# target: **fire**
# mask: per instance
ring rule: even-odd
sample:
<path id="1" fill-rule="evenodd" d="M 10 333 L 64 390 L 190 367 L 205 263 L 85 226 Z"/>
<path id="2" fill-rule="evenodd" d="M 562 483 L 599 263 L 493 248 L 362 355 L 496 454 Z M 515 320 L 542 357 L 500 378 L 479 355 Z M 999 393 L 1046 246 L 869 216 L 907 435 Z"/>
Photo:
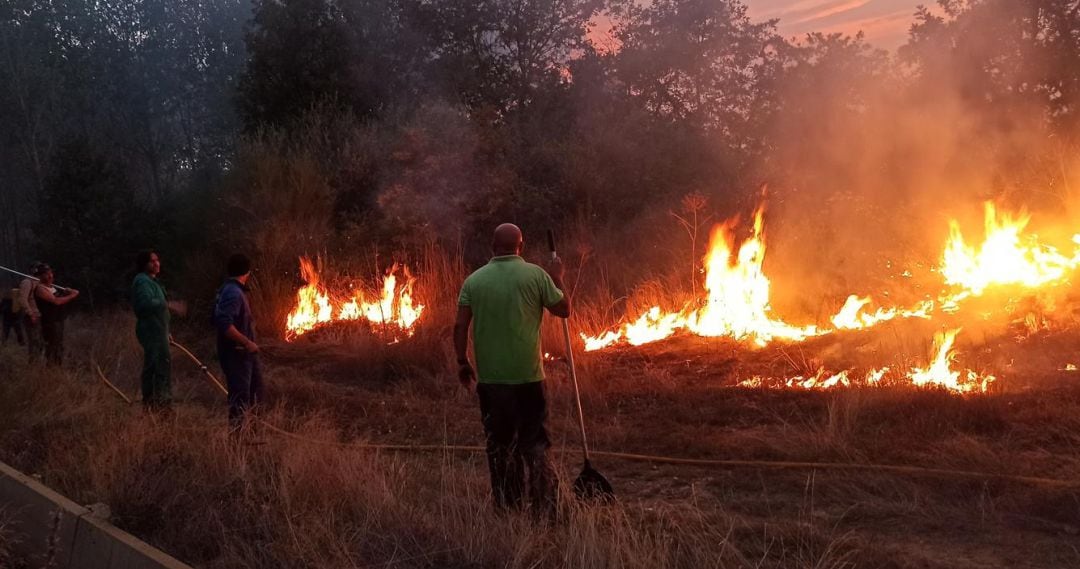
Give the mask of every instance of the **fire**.
<path id="1" fill-rule="evenodd" d="M 1036 236 L 1023 234 L 1031 217 L 1022 211 L 1018 214 L 999 213 L 991 202 L 985 204 L 985 240 L 977 247 L 967 245 L 955 219 L 950 222 L 950 238 L 946 245 L 939 273 L 952 291 L 935 300 L 925 300 L 909 308 L 879 307 L 870 313 L 871 298 L 853 294 L 849 296 L 839 312 L 830 319 L 833 328 L 791 325 L 772 315 L 769 296 L 770 282 L 762 268 L 765 253 L 762 206 L 755 211 L 752 235 L 735 248 L 733 220 L 719 225 L 714 230 L 704 265 L 706 298 L 700 308 L 687 308 L 677 312 L 665 312 L 656 305 L 633 321 L 595 336 L 581 335 L 587 351 L 595 351 L 622 342 L 636 346 L 665 339 L 682 330 L 706 337 L 729 337 L 763 346 L 774 340 L 799 341 L 841 330 L 860 330 L 899 318 L 931 319 L 935 312 L 956 313 L 964 300 L 981 295 L 989 287 L 997 285 L 1017 285 L 1031 288 L 1062 280 L 1080 265 L 1080 250 L 1072 258 L 1062 254 L 1053 247 L 1039 243 Z M 1072 240 L 1080 246 L 1080 233 Z"/>
<path id="2" fill-rule="evenodd" d="M 770 316 L 770 282 L 762 269 L 765 253 L 763 234 L 763 206 L 755 211 L 752 235 L 742 243 L 733 257 L 734 241 L 731 222 L 720 225 L 713 231 L 709 252 L 705 262 L 706 273 L 705 288 L 708 294 L 705 306 L 687 316 L 686 327 L 696 334 L 709 337 L 727 336 L 738 340 L 747 339 L 762 346 L 775 338 L 801 340 L 819 333 L 815 326 L 797 327 Z"/>
<path id="3" fill-rule="evenodd" d="M 934 306 L 933 301 L 924 301 L 911 309 L 879 308 L 872 314 L 863 313 L 862 309 L 872 301 L 869 297 L 860 297 L 852 293 L 847 299 L 840 311 L 830 319 L 837 330 L 850 330 L 867 328 L 899 317 L 906 318 L 917 318 L 930 319 Z"/>
<path id="4" fill-rule="evenodd" d="M 311 260 L 303 256 L 299 260 L 301 275 L 307 284 L 297 291 L 296 307 L 288 314 L 286 322 L 286 340 L 290 341 L 321 326 L 334 322 L 364 320 L 373 324 L 391 327 L 410 336 L 414 333 L 416 324 L 424 310 L 424 306 L 417 303 L 413 296 L 414 279 L 406 267 L 400 267 L 404 283 L 398 285 L 399 264 L 394 264 L 384 277 L 379 298 L 368 300 L 361 289 L 354 290 L 346 299 L 335 302 L 327 288 L 321 282 L 320 277 Z"/>
<path id="5" fill-rule="evenodd" d="M 703 307 L 688 308 L 678 312 L 663 312 L 657 305 L 651 308 L 634 321 L 594 337 L 582 335 L 586 351 L 594 351 L 622 341 L 635 346 L 668 338 L 681 330 L 688 330 L 698 335 L 708 337 L 729 337 L 739 340 L 749 340 L 762 347 L 774 339 L 800 340 L 820 334 L 816 326 L 794 326 L 772 316 L 769 298 L 770 282 L 762 269 L 765 253 L 763 234 L 763 206 L 755 211 L 752 235 L 735 248 L 734 225 L 732 221 L 717 226 L 712 233 L 708 255 L 705 260 L 706 277 L 704 287 L 707 294 Z"/>
<path id="6" fill-rule="evenodd" d="M 1039 243 L 1036 236 L 1023 234 L 1031 218 L 1024 210 L 1015 216 L 1005 213 L 999 214 L 993 202 L 986 202 L 984 206 L 985 214 L 985 239 L 979 247 L 967 245 L 958 223 L 954 220 L 950 222 L 950 237 L 943 256 L 941 272 L 946 284 L 961 289 L 959 300 L 970 295 L 979 296 L 989 287 L 995 285 L 1016 285 L 1033 288 L 1061 280 L 1080 263 L 1080 254 L 1069 257 L 1061 254 L 1053 247 Z"/>
<path id="7" fill-rule="evenodd" d="M 936 386 L 957 392 L 986 391 L 988 387 L 996 378 L 991 375 L 981 375 L 968 369 L 962 376 L 960 371 L 953 370 L 951 367 L 956 355 L 952 348 L 960 329 L 955 329 L 935 335 L 936 355 L 932 362 L 925 368 L 915 368 L 907 375 L 915 386 Z"/>
<path id="8" fill-rule="evenodd" d="M 682 331 L 708 337 L 728 337 L 762 347 L 776 340 L 796 342 L 842 330 L 862 330 L 900 318 L 932 319 L 941 314 L 957 315 L 967 301 L 997 287 L 1015 287 L 1027 290 L 1063 284 L 1080 265 L 1080 233 L 1072 237 L 1075 250 L 1071 256 L 1039 240 L 1037 235 L 1027 231 L 1031 216 L 1022 210 L 1015 214 L 999 211 L 992 202 L 984 203 L 984 237 L 981 243 L 971 244 L 964 236 L 956 219 L 949 222 L 950 233 L 937 268 L 945 288 L 941 295 L 906 308 L 876 306 L 871 297 L 851 293 L 838 312 L 828 320 L 831 327 L 791 325 L 773 314 L 770 304 L 770 281 L 762 269 L 765 256 L 763 208 L 755 210 L 751 235 L 737 244 L 732 220 L 715 227 L 704 263 L 706 297 L 675 311 L 665 311 L 655 305 L 635 319 L 595 336 L 581 335 L 587 352 L 622 343 L 636 346 L 662 340 Z M 833 373 L 820 369 L 814 374 L 782 378 L 754 376 L 739 383 L 744 386 L 769 386 L 820 389 L 856 384 L 882 385 L 886 375 L 919 386 L 938 387 L 961 393 L 986 390 L 996 377 L 953 368 L 955 339 L 959 328 L 935 336 L 935 356 L 926 367 L 891 373 L 888 366 L 869 370 L 864 376 L 851 369 Z M 1031 330 L 1045 326 L 1046 322 L 1029 315 L 1027 325 Z M 1065 369 L 1072 372 L 1077 367 L 1071 363 Z"/>

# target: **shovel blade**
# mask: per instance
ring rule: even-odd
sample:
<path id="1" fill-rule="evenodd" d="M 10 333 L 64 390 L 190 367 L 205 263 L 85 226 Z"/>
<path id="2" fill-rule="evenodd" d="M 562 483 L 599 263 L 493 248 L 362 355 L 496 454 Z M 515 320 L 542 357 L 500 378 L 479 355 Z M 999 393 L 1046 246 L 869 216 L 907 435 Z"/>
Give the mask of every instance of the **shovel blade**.
<path id="1" fill-rule="evenodd" d="M 592 468 L 590 464 L 586 463 L 582 471 L 574 482 L 573 487 L 576 496 L 581 499 L 595 501 L 608 501 L 614 499 L 614 491 L 610 482 L 602 475 Z"/>

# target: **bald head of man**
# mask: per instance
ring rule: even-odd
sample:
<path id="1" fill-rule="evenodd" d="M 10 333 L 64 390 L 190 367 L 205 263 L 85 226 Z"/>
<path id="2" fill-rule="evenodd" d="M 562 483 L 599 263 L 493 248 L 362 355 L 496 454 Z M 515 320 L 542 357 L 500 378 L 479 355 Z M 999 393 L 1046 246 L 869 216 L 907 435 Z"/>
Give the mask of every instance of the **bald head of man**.
<path id="1" fill-rule="evenodd" d="M 511 255 L 518 255 L 521 253 L 523 244 L 522 232 L 516 225 L 508 223 L 503 223 L 496 228 L 493 235 L 492 248 L 494 255 L 498 256 Z"/>

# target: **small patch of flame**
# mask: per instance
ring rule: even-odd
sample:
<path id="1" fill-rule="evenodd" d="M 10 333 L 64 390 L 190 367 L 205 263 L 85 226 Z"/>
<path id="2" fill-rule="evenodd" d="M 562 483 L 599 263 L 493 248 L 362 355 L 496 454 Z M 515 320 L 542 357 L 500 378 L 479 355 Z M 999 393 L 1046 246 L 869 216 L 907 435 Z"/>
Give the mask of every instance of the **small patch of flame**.
<path id="1" fill-rule="evenodd" d="M 935 386 L 962 393 L 977 391 L 986 392 L 988 385 L 997 379 L 991 375 L 981 375 L 968 369 L 962 376 L 961 372 L 951 369 L 956 354 L 953 350 L 953 346 L 960 328 L 935 334 L 936 356 L 927 368 L 913 368 L 907 376 L 915 386 Z"/>
<path id="2" fill-rule="evenodd" d="M 299 258 L 301 275 L 307 284 L 297 291 L 296 307 L 287 315 L 286 328 L 286 340 L 290 341 L 320 326 L 337 321 L 353 321 L 364 320 L 373 324 L 393 327 L 410 336 L 415 332 L 415 325 L 423 312 L 424 306 L 416 302 L 413 296 L 414 279 L 406 267 L 400 267 L 405 282 L 399 286 L 398 281 L 399 264 L 394 264 L 383 279 L 380 297 L 370 300 L 366 299 L 362 291 L 358 289 L 353 292 L 350 298 L 334 306 L 329 291 L 322 285 L 318 272 L 309 258 Z"/>
<path id="3" fill-rule="evenodd" d="M 755 376 L 739 382 L 738 387 L 754 388 L 759 388 L 765 386 L 765 379 L 760 376 Z"/>
<path id="4" fill-rule="evenodd" d="M 890 367 L 885 367 L 878 369 L 874 369 L 868 372 L 865 378 L 865 383 L 868 385 L 879 385 L 885 374 L 889 372 Z"/>
<path id="5" fill-rule="evenodd" d="M 827 389 L 839 386 L 847 387 L 851 385 L 847 370 L 828 376 L 824 368 L 819 368 L 816 374 L 808 378 L 801 376 L 790 378 L 785 382 L 788 387 L 799 387 L 805 389 Z"/>
<path id="6" fill-rule="evenodd" d="M 899 317 L 904 318 L 915 318 L 930 319 L 934 306 L 934 301 L 925 301 L 910 309 L 886 308 L 879 307 L 873 314 L 861 312 L 863 308 L 871 302 L 870 297 L 860 297 L 854 294 L 849 296 L 842 308 L 831 320 L 837 330 L 851 330 L 868 328 Z"/>

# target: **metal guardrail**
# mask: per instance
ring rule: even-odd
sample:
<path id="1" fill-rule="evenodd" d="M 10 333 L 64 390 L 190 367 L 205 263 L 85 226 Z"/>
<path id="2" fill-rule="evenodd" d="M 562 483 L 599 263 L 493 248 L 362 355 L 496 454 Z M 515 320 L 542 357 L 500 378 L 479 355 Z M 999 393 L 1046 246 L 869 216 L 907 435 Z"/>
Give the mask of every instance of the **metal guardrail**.
<path id="1" fill-rule="evenodd" d="M 15 531 L 21 537 L 12 549 L 32 567 L 47 567 L 59 569 L 192 569 L 183 563 L 99 518 L 88 508 L 81 506 L 6 464 L 0 461 L 0 503 L 11 509 L 16 521 Z"/>

